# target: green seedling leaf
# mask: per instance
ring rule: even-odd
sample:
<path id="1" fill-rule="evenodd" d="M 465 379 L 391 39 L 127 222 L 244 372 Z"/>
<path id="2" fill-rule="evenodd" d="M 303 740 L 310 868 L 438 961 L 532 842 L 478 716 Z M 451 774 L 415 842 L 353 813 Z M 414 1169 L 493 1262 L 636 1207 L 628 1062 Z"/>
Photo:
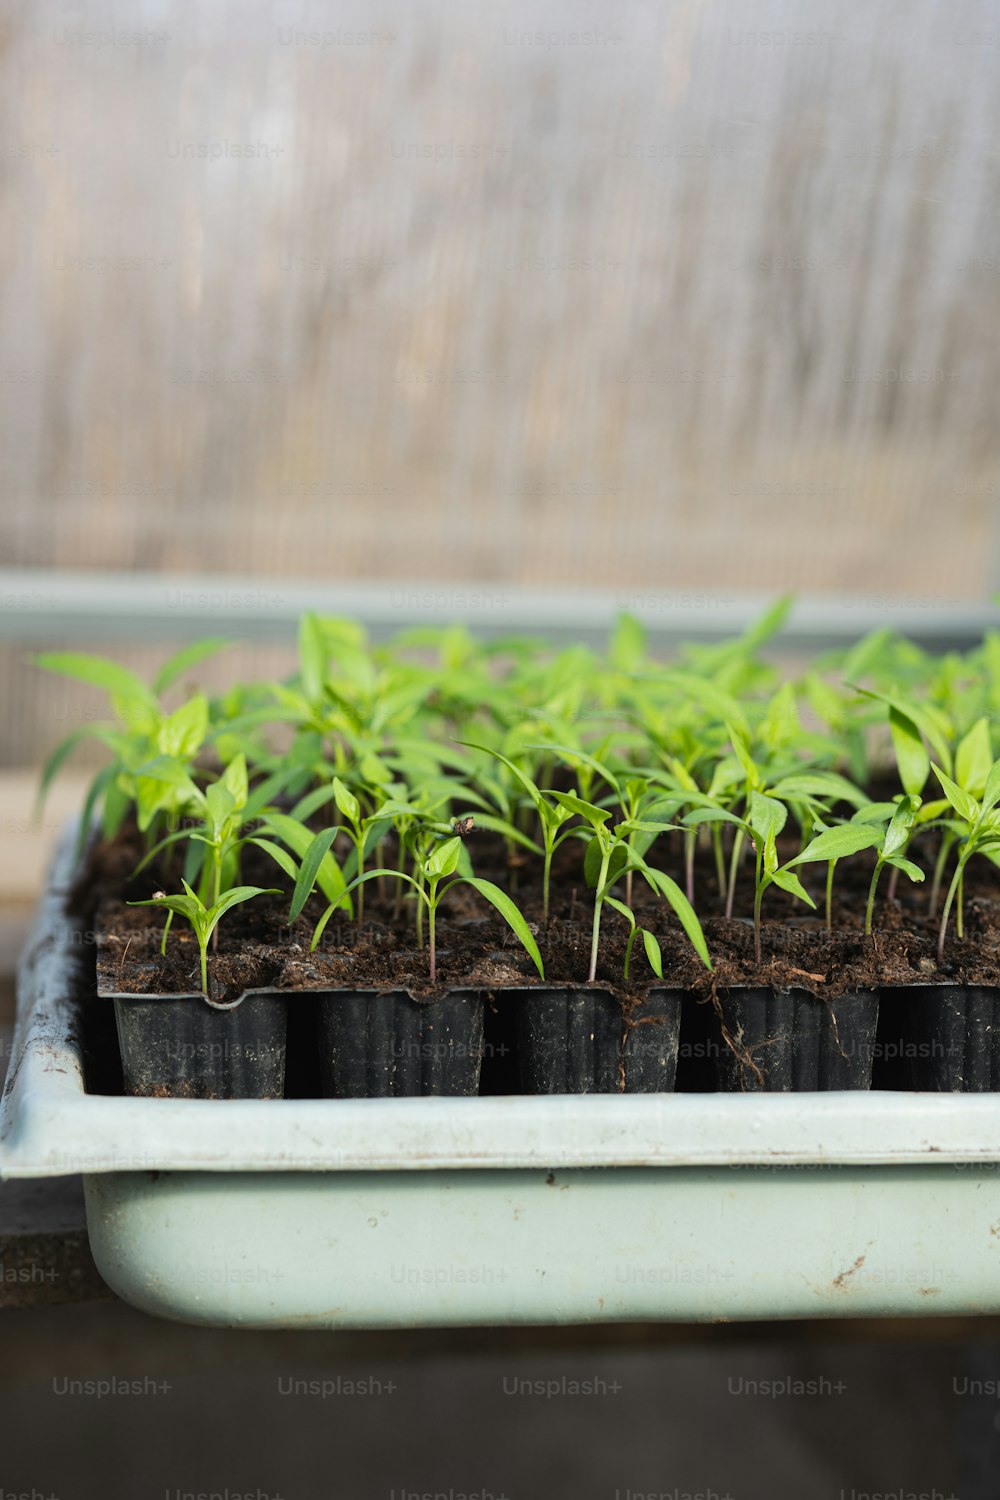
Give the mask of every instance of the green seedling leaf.
<path id="1" fill-rule="evenodd" d="M 815 798 L 844 801 L 858 808 L 864 807 L 867 801 L 864 793 L 847 778 L 833 772 L 818 771 L 791 775 L 782 778 L 769 788 L 769 794 L 784 800 L 796 800 L 802 798 Z"/>
<path id="2" fill-rule="evenodd" d="M 252 845 L 265 851 L 291 880 L 296 881 L 299 868 L 286 850 L 279 845 L 268 839 L 255 834 L 242 842 Z"/>
<path id="3" fill-rule="evenodd" d="M 699 957 L 707 969 L 712 970 L 712 965 L 702 927 L 694 910 L 681 888 L 667 874 L 644 864 L 638 865 L 647 881 L 670 905 Z"/>
<path id="4" fill-rule="evenodd" d="M 339 830 L 333 826 L 322 830 L 314 836 L 305 851 L 295 882 L 289 914 L 289 924 L 294 923 L 304 907 L 315 886 L 321 866 L 328 853 Z"/>
<path id="5" fill-rule="evenodd" d="M 646 655 L 646 633 L 643 627 L 635 617 L 622 611 L 617 617 L 611 640 L 609 654 L 612 664 L 620 671 L 627 673 L 637 672 L 643 665 Z"/>
<path id="6" fill-rule="evenodd" d="M 158 705 L 155 697 L 143 681 L 134 673 L 120 664 L 100 657 L 78 653 L 45 653 L 32 658 L 34 664 L 41 668 L 102 689 L 113 698 L 125 703 L 138 703 L 158 713 Z"/>
<path id="7" fill-rule="evenodd" d="M 781 802 L 758 791 L 751 791 L 748 821 L 754 832 L 765 839 L 769 833 L 775 836 L 782 831 L 787 821 L 788 812 L 786 806 Z"/>
<path id="8" fill-rule="evenodd" d="M 157 747 L 163 755 L 180 760 L 188 761 L 193 758 L 204 743 L 209 728 L 209 707 L 207 698 L 198 693 L 161 722 L 157 732 Z"/>
<path id="9" fill-rule="evenodd" d="M 987 778 L 983 795 L 982 808 L 985 813 L 991 810 L 1000 800 L 1000 758 L 992 766 Z"/>
<path id="10" fill-rule="evenodd" d="M 920 798 L 908 796 L 901 799 L 887 828 L 882 849 L 882 859 L 887 859 L 906 845 L 913 827 L 920 804 Z"/>
<path id="11" fill-rule="evenodd" d="M 960 786 L 974 797 L 982 797 L 993 763 L 991 738 L 988 718 L 984 716 L 977 721 L 959 743 L 955 756 L 955 779 Z"/>
<path id="12" fill-rule="evenodd" d="M 971 824 L 975 823 L 981 812 L 979 803 L 969 793 L 959 786 L 935 764 L 933 769 L 950 804 L 965 822 Z"/>
<path id="13" fill-rule="evenodd" d="M 642 939 L 647 959 L 656 977 L 662 979 L 663 975 L 662 953 L 659 945 L 653 934 L 647 929 L 642 929 Z"/>
<path id="14" fill-rule="evenodd" d="M 930 759 L 918 728 L 911 718 L 895 707 L 890 707 L 889 723 L 901 781 L 905 791 L 912 795 L 921 795 L 930 770 Z"/>
<path id="15" fill-rule="evenodd" d="M 313 831 L 286 814 L 272 812 L 268 816 L 264 831 L 274 833 L 300 860 L 304 859 L 314 836 Z M 320 864 L 316 879 L 320 889 L 329 902 L 336 906 L 342 902 L 346 892 L 346 883 L 339 865 L 332 852 L 328 852 Z M 354 908 L 348 900 L 343 907 L 350 912 Z"/>
<path id="16" fill-rule="evenodd" d="M 220 779 L 220 783 L 229 793 L 233 800 L 233 810 L 239 812 L 246 808 L 249 797 L 249 781 L 246 760 L 242 753 L 238 753 L 228 764 Z"/>
<path id="17" fill-rule="evenodd" d="M 446 877 L 454 872 L 458 865 L 462 847 L 462 840 L 458 837 L 453 837 L 438 845 L 430 854 L 424 862 L 424 873 L 429 879 Z"/>
<path id="18" fill-rule="evenodd" d="M 596 889 L 600 878 L 601 867 L 603 862 L 603 853 L 599 838 L 595 835 L 588 843 L 584 859 L 584 875 L 587 886 L 592 889 Z M 607 887 L 613 885 L 619 878 L 628 860 L 628 848 L 623 844 L 619 844 L 612 849 L 609 859 L 608 870 L 605 878 Z"/>
<path id="19" fill-rule="evenodd" d="M 302 618 L 299 629 L 299 660 L 303 690 L 308 700 L 316 702 L 322 698 L 326 679 L 327 649 L 324 632 L 319 619 L 313 612 L 307 612 Z"/>
<path id="20" fill-rule="evenodd" d="M 599 808 L 570 793 L 554 791 L 549 794 L 571 814 L 577 814 L 583 817 L 592 826 L 596 828 L 607 822 L 611 816 L 610 810 Z"/>
<path id="21" fill-rule="evenodd" d="M 500 888 L 488 881 L 477 877 L 467 876 L 462 879 L 489 901 L 509 925 L 529 955 L 541 979 L 545 978 L 543 961 L 536 942 L 526 921 L 515 904 Z"/>
<path id="22" fill-rule="evenodd" d="M 771 875 L 772 882 L 777 886 L 801 900 L 810 907 L 815 909 L 816 903 L 802 885 L 797 876 L 785 866 L 774 871 Z"/>
<path id="23" fill-rule="evenodd" d="M 819 833 L 801 853 L 789 861 L 785 868 L 811 862 L 838 860 L 881 844 L 882 836 L 878 828 L 873 825 L 853 824 L 844 824 Z"/>
<path id="24" fill-rule="evenodd" d="M 906 859 L 898 856 L 887 859 L 885 863 L 899 869 L 905 873 L 912 882 L 919 883 L 925 879 L 925 874 L 917 865 Z"/>
<path id="25" fill-rule="evenodd" d="M 357 798 L 343 782 L 338 777 L 334 777 L 332 785 L 336 805 L 342 816 L 355 826 L 360 822 L 361 814 L 360 805 Z"/>

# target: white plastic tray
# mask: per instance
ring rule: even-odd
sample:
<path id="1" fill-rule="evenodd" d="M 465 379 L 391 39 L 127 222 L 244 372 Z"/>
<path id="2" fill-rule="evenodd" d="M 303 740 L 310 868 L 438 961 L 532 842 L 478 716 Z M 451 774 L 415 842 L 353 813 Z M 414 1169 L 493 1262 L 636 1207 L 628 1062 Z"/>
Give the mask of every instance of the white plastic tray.
<path id="1" fill-rule="evenodd" d="M 268 1326 L 404 1326 L 443 1323 L 780 1317 L 1000 1311 L 1000 1096 L 887 1094 L 691 1095 L 255 1102 L 126 1099 L 85 1093 L 72 979 L 79 938 L 62 912 L 62 892 L 72 872 L 72 832 L 64 837 L 21 964 L 18 1025 L 0 1116 L 0 1175 L 30 1177 L 84 1173 L 92 1249 L 104 1277 L 125 1299 L 153 1313 L 200 1322 Z"/>

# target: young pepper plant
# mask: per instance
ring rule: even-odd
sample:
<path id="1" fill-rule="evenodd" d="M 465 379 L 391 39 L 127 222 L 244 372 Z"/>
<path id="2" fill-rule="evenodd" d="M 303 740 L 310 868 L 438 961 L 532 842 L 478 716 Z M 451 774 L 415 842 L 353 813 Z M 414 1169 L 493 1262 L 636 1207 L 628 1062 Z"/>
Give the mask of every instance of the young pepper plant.
<path id="1" fill-rule="evenodd" d="M 168 895 L 159 891 L 152 899 L 127 903 L 134 906 L 156 906 L 169 912 L 161 943 L 161 954 L 165 954 L 167 938 L 174 915 L 179 915 L 190 923 L 199 946 L 202 993 L 208 996 L 207 953 L 209 943 L 217 933 L 219 921 L 231 908 L 262 895 L 281 894 L 278 889 L 249 886 L 232 887 L 210 906 L 206 905 L 186 881 L 182 879 L 185 895 Z"/>
<path id="2" fill-rule="evenodd" d="M 951 908 L 957 897 L 956 928 L 959 937 L 963 936 L 963 898 L 964 871 L 970 859 L 976 854 L 983 854 L 997 864 L 1000 847 L 1000 815 L 995 810 L 1000 802 L 1000 760 L 996 760 L 989 771 L 980 800 L 961 787 L 935 764 L 933 769 L 949 802 L 957 814 L 962 830 L 959 836 L 959 857 L 946 897 L 938 937 L 938 961 L 943 963 L 945 939 Z"/>
<path id="3" fill-rule="evenodd" d="M 346 886 L 345 895 L 380 875 L 398 876 L 413 887 L 428 916 L 429 977 L 433 983 L 437 976 L 436 951 L 436 918 L 439 905 L 446 895 L 460 885 L 469 885 L 488 900 L 506 921 L 529 955 L 540 977 L 544 980 L 544 966 L 537 944 L 526 920 L 513 901 L 498 887 L 491 882 L 471 875 L 456 874 L 462 855 L 462 839 L 457 835 L 438 843 L 420 862 L 417 877 L 391 870 L 373 869 L 358 875 Z M 306 854 L 293 895 L 289 921 L 294 922 L 302 910 L 313 888 L 313 857 Z M 339 903 L 331 903 L 315 926 L 311 942 L 311 951 L 315 950 L 330 919 Z"/>
<path id="4" fill-rule="evenodd" d="M 679 886 L 665 873 L 650 866 L 629 845 L 630 835 L 673 831 L 674 825 L 632 820 L 623 821 L 612 828 L 607 827 L 612 813 L 573 794 L 555 791 L 551 794 L 568 812 L 581 816 L 591 829 L 584 864 L 586 879 L 595 891 L 588 983 L 595 983 L 599 948 L 602 913 L 613 886 L 630 871 L 639 871 L 654 891 L 665 899 L 674 911 L 699 957 L 710 971 L 712 966 L 702 928 L 694 910 Z M 631 910 L 624 904 L 616 903 L 615 910 Z"/>

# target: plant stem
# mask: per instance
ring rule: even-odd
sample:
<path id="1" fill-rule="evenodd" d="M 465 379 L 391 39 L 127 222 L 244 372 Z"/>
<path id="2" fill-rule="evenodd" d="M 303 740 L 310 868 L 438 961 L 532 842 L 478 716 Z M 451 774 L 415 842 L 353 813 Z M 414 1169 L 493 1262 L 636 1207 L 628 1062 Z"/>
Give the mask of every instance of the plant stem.
<path id="1" fill-rule="evenodd" d="M 756 885 L 754 905 L 754 918 L 755 961 L 759 966 L 762 962 L 761 929 L 761 920 L 760 916 L 763 891 L 763 884 L 759 882 Z"/>
<path id="2" fill-rule="evenodd" d="M 729 882 L 726 899 L 725 915 L 727 919 L 732 919 L 735 893 L 736 875 L 744 838 L 743 828 L 737 828 L 734 837 L 730 863 Z"/>
<path id="3" fill-rule="evenodd" d="M 436 957 L 435 934 L 436 904 L 436 881 L 430 881 L 430 896 L 428 910 L 429 973 L 429 977 L 432 983 L 436 980 Z"/>
<path id="4" fill-rule="evenodd" d="M 693 829 L 685 834 L 685 860 L 686 882 L 686 894 L 689 902 L 694 905 L 694 865 L 697 830 Z M 631 904 L 629 897 L 626 904 Z"/>
<path id="5" fill-rule="evenodd" d="M 959 939 L 964 938 L 964 867 L 959 874 L 956 898 L 956 933 Z"/>
<path id="6" fill-rule="evenodd" d="M 603 853 L 595 899 L 590 964 L 587 983 L 595 982 L 596 974 L 601 914 L 603 903 L 603 888 L 606 882 L 610 858 L 610 849 Z"/>
<path id="7" fill-rule="evenodd" d="M 722 840 L 722 829 L 721 824 L 716 823 L 711 826 L 711 837 L 715 858 L 716 870 L 720 899 L 725 900 L 727 892 L 727 887 L 725 863 Z"/>
<path id="8" fill-rule="evenodd" d="M 199 941 L 201 969 L 202 990 L 207 997 L 208 993 L 207 964 L 207 943 Z M 217 934 L 217 926 L 213 934 L 213 939 Z"/>
<path id="9" fill-rule="evenodd" d="M 930 892 L 929 904 L 931 915 L 936 908 L 940 895 L 940 891 L 947 860 L 955 841 L 955 835 L 945 832 L 942 838 L 941 846 L 935 864 Z"/>
<path id="10" fill-rule="evenodd" d="M 397 889 L 392 915 L 394 921 L 398 920 L 401 914 L 404 891 L 404 881 L 400 878 L 396 881 Z M 397 875 L 402 875 L 405 862 L 406 849 L 401 837 L 398 841 Z"/>
<path id="11" fill-rule="evenodd" d="M 363 921 L 364 899 L 364 884 L 357 887 L 356 916 L 356 929 L 360 930 Z M 357 876 L 360 877 L 364 872 L 364 848 L 365 838 L 363 832 L 360 839 L 356 838 L 355 843 L 357 854 Z"/>
<path id="12" fill-rule="evenodd" d="M 866 910 L 864 931 L 866 936 L 871 934 L 873 911 L 876 889 L 883 865 L 883 861 L 878 858 L 870 885 Z"/>
<path id="13" fill-rule="evenodd" d="M 829 860 L 828 865 L 826 887 L 826 926 L 828 934 L 832 935 L 832 905 L 833 883 L 836 860 Z"/>
<path id="14" fill-rule="evenodd" d="M 550 887 L 550 877 L 553 848 L 550 842 L 546 842 L 543 872 L 543 921 L 547 926 L 549 919 Z"/>
<path id="15" fill-rule="evenodd" d="M 218 845 L 213 845 L 212 852 L 214 868 L 213 883 L 213 906 L 218 904 L 221 893 L 222 860 L 221 849 Z M 218 947 L 218 925 L 215 926 L 212 936 L 212 951 L 216 954 Z"/>
<path id="16" fill-rule="evenodd" d="M 948 890 L 943 911 L 939 932 L 937 952 L 939 964 L 943 962 L 946 930 L 952 904 L 961 882 L 964 869 L 964 861 L 960 858 Z"/>

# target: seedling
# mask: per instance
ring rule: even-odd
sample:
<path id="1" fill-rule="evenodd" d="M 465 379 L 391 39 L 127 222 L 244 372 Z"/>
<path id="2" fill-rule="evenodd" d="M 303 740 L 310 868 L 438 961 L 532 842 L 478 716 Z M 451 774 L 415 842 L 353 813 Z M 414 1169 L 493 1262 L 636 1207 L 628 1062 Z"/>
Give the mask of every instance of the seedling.
<path id="1" fill-rule="evenodd" d="M 209 728 L 208 700 L 199 694 L 170 714 L 161 705 L 160 696 L 183 674 L 228 643 L 216 638 L 191 644 L 171 657 L 159 670 L 151 688 L 129 669 L 105 658 L 78 653 L 46 653 L 33 658 L 36 666 L 105 691 L 114 716 L 110 721 L 84 725 L 65 737 L 50 755 L 43 768 L 38 796 L 40 808 L 58 771 L 78 745 L 88 739 L 96 739 L 112 752 L 113 762 L 99 770 L 88 787 L 80 822 L 80 848 L 87 836 L 94 813 L 100 807 L 104 837 L 113 837 L 134 801 L 141 830 L 149 829 L 159 811 L 178 811 L 170 789 L 161 784 L 152 786 L 135 775 L 137 768 L 157 754 L 173 755 L 190 762 L 202 747 Z"/>
<path id="2" fill-rule="evenodd" d="M 404 873 L 399 877 L 413 886 L 428 915 L 429 978 L 433 983 L 436 979 L 436 918 L 439 905 L 448 892 L 463 884 L 469 885 L 488 900 L 506 921 L 532 960 L 540 978 L 544 979 L 544 966 L 537 945 L 527 922 L 513 901 L 494 883 L 469 875 L 456 875 L 462 855 L 462 839 L 455 836 L 437 844 L 420 863 L 419 879 Z M 311 869 L 313 856 L 307 855 L 293 894 L 290 921 L 295 922 L 312 890 Z M 311 951 L 315 950 L 338 903 L 331 903 L 315 927 L 311 943 Z M 361 874 L 348 884 L 345 894 L 382 875 L 395 875 L 399 872 L 375 869 Z"/>
<path id="3" fill-rule="evenodd" d="M 673 830 L 674 825 L 634 821 L 625 821 L 610 829 L 606 826 L 611 816 L 610 812 L 569 793 L 553 792 L 552 796 L 571 813 L 579 814 L 592 829 L 585 857 L 585 872 L 588 882 L 595 890 L 588 983 L 595 982 L 599 950 L 601 920 L 604 906 L 614 885 L 630 870 L 640 872 L 654 891 L 665 898 L 672 908 L 702 961 L 709 970 L 712 966 L 702 928 L 694 910 L 679 886 L 665 873 L 650 866 L 628 845 L 629 836 L 636 833 L 658 833 Z"/>
<path id="4" fill-rule="evenodd" d="M 232 887 L 208 908 L 186 881 L 182 879 L 185 895 L 170 895 L 160 892 L 148 900 L 128 903 L 134 906 L 156 906 L 169 912 L 161 943 L 161 954 L 165 954 L 167 938 L 174 914 L 188 921 L 194 932 L 199 947 L 202 993 L 208 996 L 207 957 L 208 944 L 216 932 L 221 918 L 232 908 L 262 895 L 281 894 L 279 890 L 247 886 Z"/>
<path id="5" fill-rule="evenodd" d="M 956 929 L 959 937 L 963 936 L 963 886 L 965 867 L 974 854 L 983 854 L 995 863 L 1000 862 L 1000 815 L 995 810 L 1000 800 L 1000 760 L 994 762 L 987 776 L 981 801 L 960 786 L 935 764 L 933 769 L 949 802 L 957 814 L 960 827 L 958 860 L 946 897 L 938 936 L 938 962 L 943 962 L 946 931 L 952 906 L 957 896 Z"/>

